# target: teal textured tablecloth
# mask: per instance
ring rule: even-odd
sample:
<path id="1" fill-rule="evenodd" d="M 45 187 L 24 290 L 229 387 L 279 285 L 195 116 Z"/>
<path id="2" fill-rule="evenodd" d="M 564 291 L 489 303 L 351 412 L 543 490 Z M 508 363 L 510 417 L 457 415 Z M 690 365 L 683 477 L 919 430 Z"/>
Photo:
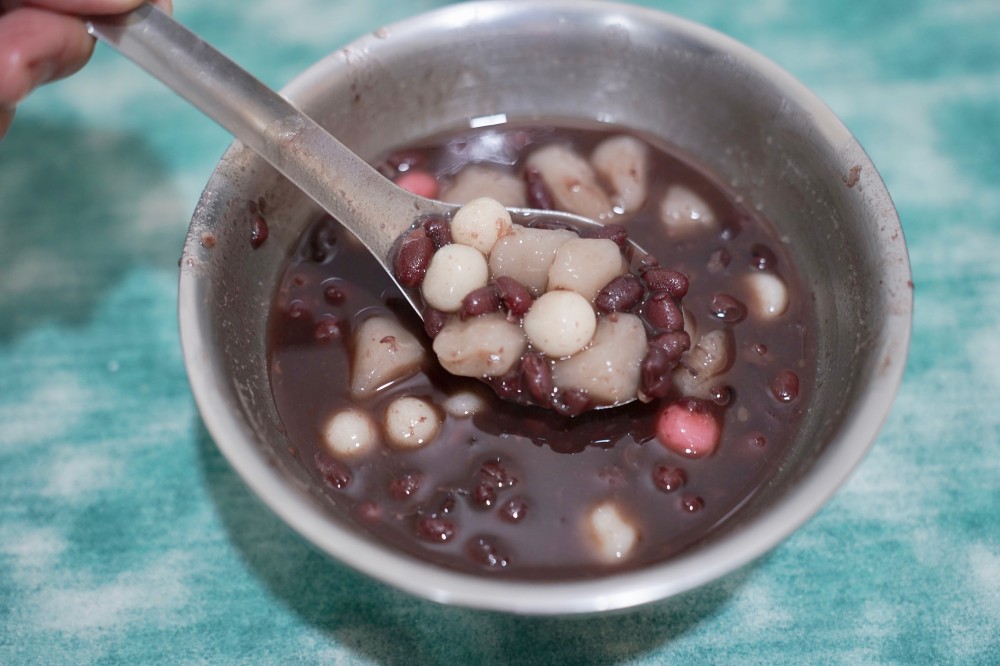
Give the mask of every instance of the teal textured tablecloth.
<path id="1" fill-rule="evenodd" d="M 910 249 L 916 287 L 916 322 L 907 378 L 891 415 L 870 456 L 827 508 L 771 554 L 735 575 L 672 602 L 605 618 L 529 619 L 439 607 L 377 584 L 318 554 L 262 507 L 224 462 L 200 422 L 182 367 L 175 320 L 177 261 L 190 213 L 229 137 L 127 61 L 102 48 L 82 74 L 41 91 L 22 106 L 9 137 L 0 142 L 0 663 L 275 663 L 398 664 L 1000 663 L 1000 170 L 1000 4 L 993 0 L 832 2 L 679 0 L 645 3 L 715 27 L 764 53 L 802 80 L 838 113 L 866 147 L 898 204 Z M 434 1 L 258 0 L 207 3 L 177 0 L 177 17 L 275 87 L 346 41 L 388 22 L 447 3 Z"/>

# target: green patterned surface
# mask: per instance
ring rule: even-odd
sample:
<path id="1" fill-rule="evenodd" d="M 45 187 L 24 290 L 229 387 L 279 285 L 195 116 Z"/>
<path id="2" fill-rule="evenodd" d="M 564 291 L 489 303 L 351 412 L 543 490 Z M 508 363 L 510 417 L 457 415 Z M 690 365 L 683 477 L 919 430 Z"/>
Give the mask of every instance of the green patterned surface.
<path id="1" fill-rule="evenodd" d="M 177 258 L 191 211 L 229 137 L 120 57 L 103 49 L 83 74 L 41 91 L 22 107 L 9 137 L 0 143 L 0 663 L 558 663 L 999 663 L 1000 659 L 1000 330 L 1000 4 L 993 0 L 832 2 L 682 0 L 644 3 L 708 24 L 758 49 L 797 76 L 832 106 L 865 145 L 896 200 L 911 250 L 917 310 L 912 353 L 903 390 L 873 452 L 834 501 L 792 538 L 753 566 L 676 601 L 613 617 L 563 620 L 526 619 L 440 607 L 374 583 L 314 552 L 263 508 L 225 464 L 200 422 L 184 377 L 175 321 Z M 275 87 L 330 50 L 378 26 L 447 2 L 277 0 L 201 3 L 178 1 L 177 17 Z"/>

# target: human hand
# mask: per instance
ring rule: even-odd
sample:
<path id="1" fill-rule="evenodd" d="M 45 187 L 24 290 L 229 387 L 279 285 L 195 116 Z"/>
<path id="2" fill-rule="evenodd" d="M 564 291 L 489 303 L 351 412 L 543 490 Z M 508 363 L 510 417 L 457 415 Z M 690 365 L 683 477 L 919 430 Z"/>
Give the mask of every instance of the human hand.
<path id="1" fill-rule="evenodd" d="M 94 39 L 87 34 L 84 21 L 84 16 L 123 13 L 141 4 L 142 0 L 0 0 L 0 140 L 5 135 L 13 119 L 15 107 L 35 88 L 45 83 L 63 78 L 76 72 L 89 60 L 94 47 Z M 155 3 L 167 12 L 171 10 L 171 0 L 160 0 Z"/>

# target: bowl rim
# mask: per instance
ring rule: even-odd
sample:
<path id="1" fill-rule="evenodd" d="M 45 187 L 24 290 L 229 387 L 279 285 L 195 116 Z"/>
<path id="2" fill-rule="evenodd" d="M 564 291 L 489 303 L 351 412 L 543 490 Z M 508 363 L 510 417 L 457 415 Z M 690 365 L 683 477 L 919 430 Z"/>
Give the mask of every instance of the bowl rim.
<path id="1" fill-rule="evenodd" d="M 855 146 L 850 159 L 866 171 L 866 194 L 872 197 L 882 230 L 878 239 L 900 260 L 886 263 L 886 282 L 911 285 L 911 289 L 890 292 L 885 327 L 873 346 L 878 364 L 854 409 L 847 415 L 838 431 L 808 470 L 763 513 L 754 516 L 715 541 L 656 564 L 587 581 L 528 581 L 487 578 L 450 570 L 373 543 L 335 524 L 328 510 L 281 472 L 256 444 L 253 430 L 237 413 L 221 388 L 230 384 L 218 365 L 208 361 L 213 353 L 208 342 L 213 312 L 201 305 L 199 281 L 205 279 L 195 270 L 180 271 L 178 310 L 183 357 L 194 398 L 206 428 L 231 466 L 264 504 L 315 547 L 368 576 L 415 595 L 441 603 L 529 615 L 583 614 L 636 607 L 686 592 L 736 571 L 775 547 L 818 512 L 849 477 L 873 445 L 902 382 L 911 338 L 913 297 L 910 266 L 898 214 L 873 164 L 841 121 L 819 98 L 765 56 L 713 29 L 662 11 L 603 1 L 578 3 L 567 0 L 546 0 L 529 4 L 576 13 L 630 13 L 679 33 L 742 63 L 778 84 L 795 103 L 812 114 L 818 130 Z M 445 18 L 457 22 L 483 12 L 525 11 L 515 3 L 487 0 L 447 6 L 406 19 L 387 28 L 392 35 L 406 35 L 424 22 Z M 373 47 L 381 37 L 366 35 L 311 65 L 281 91 L 293 101 L 307 93 L 346 49 Z M 257 157 L 235 141 L 215 169 L 194 215 L 184 252 L 199 242 L 200 234 L 193 231 L 224 165 Z"/>

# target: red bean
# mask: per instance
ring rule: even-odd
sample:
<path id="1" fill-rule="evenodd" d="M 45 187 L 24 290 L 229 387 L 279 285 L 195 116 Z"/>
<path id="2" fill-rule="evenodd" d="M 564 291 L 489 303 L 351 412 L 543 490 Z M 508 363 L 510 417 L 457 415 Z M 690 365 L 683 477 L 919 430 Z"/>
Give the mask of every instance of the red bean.
<path id="1" fill-rule="evenodd" d="M 619 247 L 624 248 L 628 242 L 628 232 L 622 225 L 614 224 L 606 225 L 594 225 L 586 227 L 579 235 L 584 238 L 610 239 L 616 243 Z"/>
<path id="2" fill-rule="evenodd" d="M 251 229 L 250 242 L 252 249 L 257 249 L 262 246 L 269 236 L 269 230 L 268 225 L 264 217 L 257 215 L 254 219 Z"/>
<path id="3" fill-rule="evenodd" d="M 394 499 L 401 501 L 406 499 L 417 493 L 423 480 L 423 474 L 419 472 L 410 472 L 390 481 L 388 488 L 388 493 Z"/>
<path id="4" fill-rule="evenodd" d="M 651 254 L 646 254 L 639 260 L 639 270 L 643 275 L 645 271 L 659 267 L 659 261 L 657 257 Z"/>
<path id="5" fill-rule="evenodd" d="M 528 289 L 523 285 L 512 278 L 505 276 L 501 276 L 494 279 L 493 283 L 504 307 L 509 314 L 515 317 L 521 317 L 529 310 L 533 302 L 533 299 Z"/>
<path id="6" fill-rule="evenodd" d="M 344 323 L 336 317 L 332 315 L 323 315 L 316 323 L 314 330 L 314 338 L 320 342 L 327 342 L 341 338 L 344 330 Z"/>
<path id="7" fill-rule="evenodd" d="M 586 392 L 582 390 L 574 389 L 572 390 L 558 391 L 552 403 L 552 409 L 562 416 L 576 416 L 587 410 L 590 406 L 590 400 Z"/>
<path id="8" fill-rule="evenodd" d="M 682 311 L 674 297 L 667 290 L 653 291 L 647 299 L 643 307 L 643 316 L 650 325 L 669 332 L 682 330 L 684 326 L 684 320 Z"/>
<path id="9" fill-rule="evenodd" d="M 689 282 L 687 277 L 680 272 L 665 268 L 654 268 L 643 272 L 642 277 L 652 291 L 664 290 L 668 292 L 675 298 L 679 299 L 685 296 L 689 287 Z"/>
<path id="10" fill-rule="evenodd" d="M 690 349 L 691 345 L 690 337 L 684 330 L 658 334 L 649 340 L 650 346 L 654 346 L 662 348 L 667 354 L 667 358 L 676 363 L 680 360 L 682 354 Z"/>
<path id="11" fill-rule="evenodd" d="M 707 268 L 710 273 L 715 274 L 720 272 L 730 265 L 731 261 L 731 255 L 726 249 L 719 249 L 711 254 L 707 263 Z"/>
<path id="12" fill-rule="evenodd" d="M 447 515 L 453 512 L 457 505 L 457 502 L 453 493 L 449 491 L 439 491 L 431 501 L 427 503 L 428 511 L 428 515 L 433 516 L 438 516 Z"/>
<path id="13" fill-rule="evenodd" d="M 616 278 L 602 288 L 595 298 L 594 302 L 597 309 L 602 312 L 619 312 L 632 310 L 641 300 L 645 291 L 640 280 L 632 275 L 626 275 Z"/>
<path id="14" fill-rule="evenodd" d="M 751 261 L 751 266 L 761 271 L 772 270 L 776 268 L 778 262 L 776 254 L 772 250 L 766 246 L 761 244 L 755 244 L 751 249 L 752 254 Z"/>
<path id="15" fill-rule="evenodd" d="M 548 405 L 552 398 L 554 388 L 551 367 L 541 354 L 529 353 L 524 356 L 521 362 L 521 369 L 523 377 L 523 382 L 528 392 L 534 400 L 543 406 Z"/>
<path id="16" fill-rule="evenodd" d="M 314 461 L 319 472 L 324 482 L 329 486 L 338 490 L 346 488 L 352 480 L 352 474 L 350 469 L 342 463 L 321 452 L 314 455 Z"/>
<path id="17" fill-rule="evenodd" d="M 537 169 L 527 168 L 524 173 L 527 191 L 527 203 L 530 208 L 545 210 L 553 210 L 555 206 L 552 198 L 545 185 L 540 173 Z"/>
<path id="18" fill-rule="evenodd" d="M 473 498 L 478 505 L 484 508 L 488 508 L 494 505 L 497 500 L 497 490 L 496 486 L 489 482 L 484 480 L 477 485 L 473 492 Z"/>
<path id="19" fill-rule="evenodd" d="M 455 536 L 457 529 L 455 523 L 447 519 L 435 516 L 423 516 L 417 519 L 416 531 L 418 536 L 427 541 L 434 543 L 443 543 L 451 540 Z"/>
<path id="20" fill-rule="evenodd" d="M 746 306 L 740 301 L 731 295 L 722 293 L 718 293 L 714 295 L 709 308 L 710 313 L 716 318 L 727 323 L 737 323 L 745 319 L 747 312 Z"/>
<path id="21" fill-rule="evenodd" d="M 462 301 L 460 309 L 460 316 L 463 318 L 477 317 L 494 312 L 500 309 L 501 305 L 501 300 L 495 287 L 491 285 L 487 285 L 476 289 L 465 296 Z"/>
<path id="22" fill-rule="evenodd" d="M 522 498 L 513 498 L 504 504 L 500 509 L 500 517 L 505 521 L 511 523 L 518 523 L 524 518 L 528 509 L 527 502 Z"/>
<path id="23" fill-rule="evenodd" d="M 643 395 L 658 398 L 666 396 L 672 388 L 671 373 L 677 364 L 677 360 L 671 358 L 667 351 L 661 347 L 650 345 L 646 357 L 642 360 L 640 376 Z"/>
<path id="24" fill-rule="evenodd" d="M 401 243 L 395 259 L 394 266 L 396 277 L 403 286 L 411 288 L 418 288 L 423 280 L 434 252 L 434 244 L 422 227 L 410 232 Z"/>
<path id="25" fill-rule="evenodd" d="M 505 466 L 498 460 L 492 460 L 482 463 L 479 473 L 482 478 L 491 480 L 499 488 L 511 487 L 517 484 L 517 479 L 510 474 Z"/>
<path id="26" fill-rule="evenodd" d="M 432 339 L 436 337 L 447 323 L 449 319 L 449 314 L 433 308 L 428 307 L 424 309 L 424 329 L 428 336 Z"/>
<path id="27" fill-rule="evenodd" d="M 800 388 L 797 374 L 793 370 L 785 369 L 778 372 L 776 376 L 771 380 L 770 388 L 773 395 L 779 402 L 788 403 L 793 401 L 798 398 Z"/>
<path id="28" fill-rule="evenodd" d="M 684 513 L 696 513 L 700 511 L 704 508 L 704 500 L 697 496 L 690 495 L 682 497 L 681 501 L 681 508 Z"/>
<path id="29" fill-rule="evenodd" d="M 332 305 L 340 305 L 344 303 L 346 299 L 346 293 L 336 285 L 329 285 L 324 291 L 324 298 L 326 302 Z"/>
<path id="30" fill-rule="evenodd" d="M 497 395 L 502 399 L 514 402 L 518 402 L 522 400 L 523 396 L 523 377 L 518 364 L 505 374 L 499 377 L 494 377 L 490 379 L 489 383 Z"/>
<path id="31" fill-rule="evenodd" d="M 439 216 L 433 216 L 425 221 L 422 226 L 434 245 L 435 250 L 452 243 L 452 238 L 449 220 Z"/>
<path id="32" fill-rule="evenodd" d="M 680 468 L 660 465 L 653 470 L 653 481 L 657 488 L 663 492 L 671 492 L 685 485 L 687 481 L 687 476 L 684 470 Z"/>

